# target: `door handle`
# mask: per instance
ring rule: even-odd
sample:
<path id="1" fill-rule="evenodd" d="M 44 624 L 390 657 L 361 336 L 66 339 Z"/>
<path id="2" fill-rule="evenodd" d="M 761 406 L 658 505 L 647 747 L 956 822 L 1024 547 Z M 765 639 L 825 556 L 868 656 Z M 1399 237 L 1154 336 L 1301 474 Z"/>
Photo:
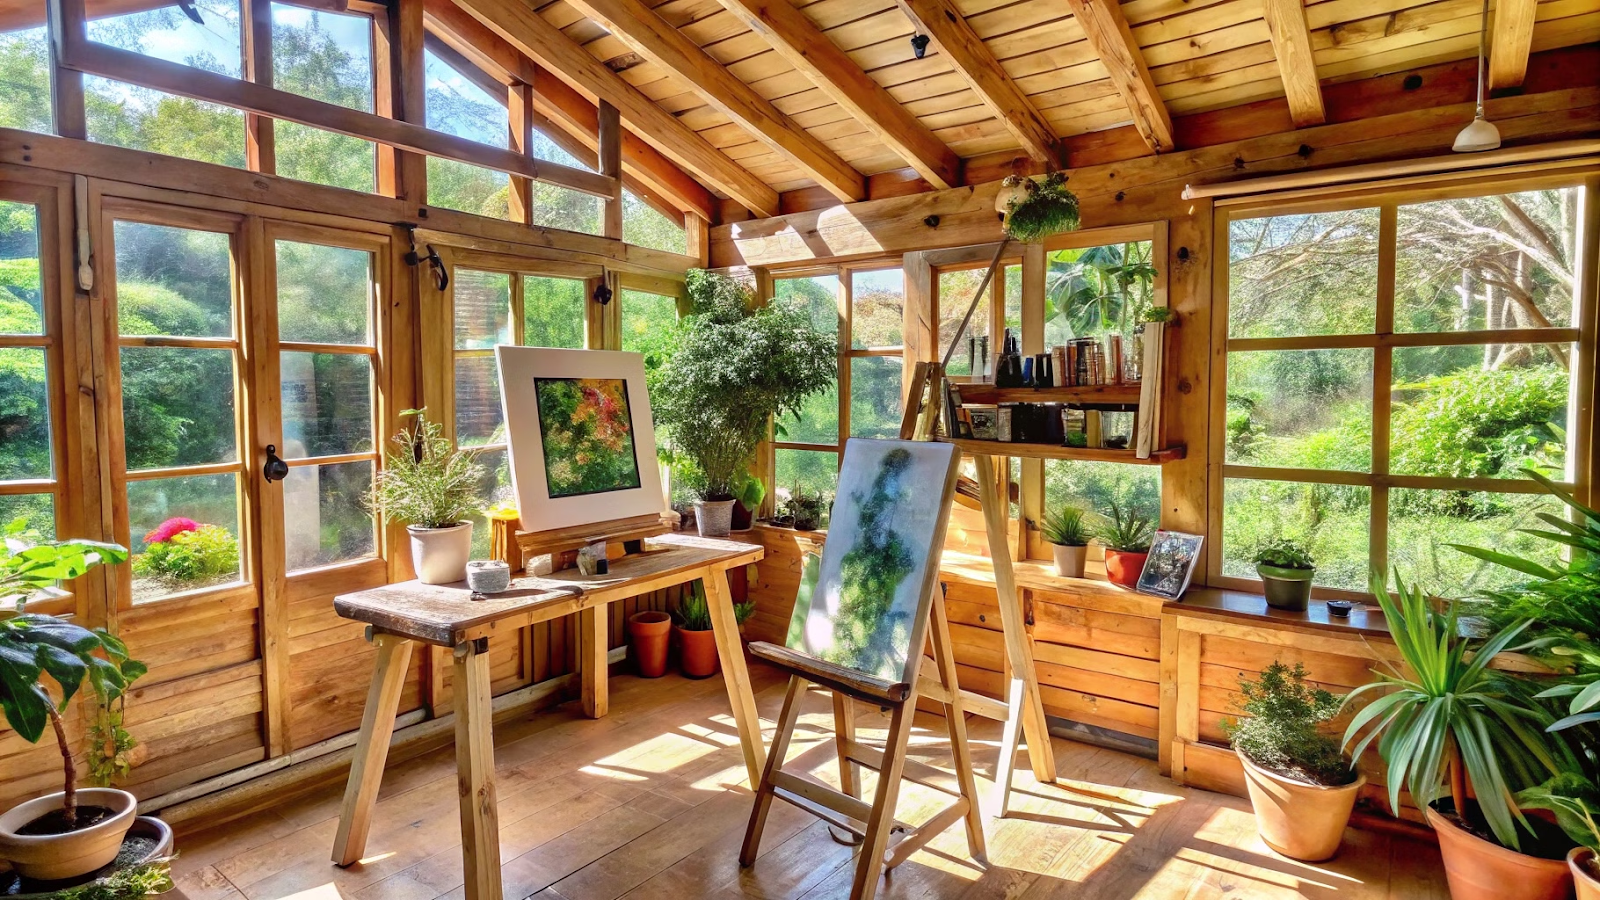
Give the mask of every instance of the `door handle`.
<path id="1" fill-rule="evenodd" d="M 269 483 L 284 480 L 289 472 L 289 467 L 286 462 L 276 455 L 276 445 L 269 444 L 266 448 L 266 459 L 262 471 L 264 479 Z"/>

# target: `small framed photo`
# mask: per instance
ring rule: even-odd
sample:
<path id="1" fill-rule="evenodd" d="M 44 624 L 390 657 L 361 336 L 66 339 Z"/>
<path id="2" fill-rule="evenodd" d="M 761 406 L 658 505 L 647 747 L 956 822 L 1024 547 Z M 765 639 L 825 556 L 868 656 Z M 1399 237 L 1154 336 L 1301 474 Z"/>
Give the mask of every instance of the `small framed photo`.
<path id="1" fill-rule="evenodd" d="M 1153 537 L 1150 551 L 1137 584 L 1138 591 L 1172 600 L 1179 600 L 1188 587 L 1199 558 L 1204 536 L 1158 530 Z"/>

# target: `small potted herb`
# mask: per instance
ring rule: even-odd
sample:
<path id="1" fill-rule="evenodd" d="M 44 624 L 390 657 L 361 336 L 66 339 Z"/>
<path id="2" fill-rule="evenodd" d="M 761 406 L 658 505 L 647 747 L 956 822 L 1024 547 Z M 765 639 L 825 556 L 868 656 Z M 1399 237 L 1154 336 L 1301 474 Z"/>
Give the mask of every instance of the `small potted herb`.
<path id="1" fill-rule="evenodd" d="M 369 502 L 385 519 L 406 522 L 414 567 L 419 580 L 425 584 L 446 584 L 464 580 L 471 549 L 473 524 L 470 517 L 479 512 L 479 487 L 483 473 L 474 451 L 454 450 L 440 423 L 429 421 L 420 410 L 406 410 L 403 415 L 416 417 L 414 424 L 398 433 L 392 440 L 394 448 L 374 483 Z"/>
<path id="2" fill-rule="evenodd" d="M 1302 543 L 1288 538 L 1274 538 L 1262 545 L 1255 557 L 1257 571 L 1263 582 L 1265 598 L 1269 606 L 1290 611 L 1302 611 L 1307 608 L 1315 570 L 1314 558 Z"/>
<path id="3" fill-rule="evenodd" d="M 820 527 L 822 516 L 827 506 L 826 497 L 819 491 L 809 491 L 796 487 L 788 500 L 787 509 L 792 521 L 792 527 L 798 531 L 812 531 Z"/>
<path id="4" fill-rule="evenodd" d="M 718 656 L 710 610 L 702 582 L 696 580 L 681 598 L 674 616 L 676 623 L 674 630 L 678 635 L 680 652 L 680 666 L 684 675 L 691 678 L 707 678 L 718 671 Z M 754 613 L 755 602 L 734 603 L 735 622 L 740 626 Z"/>
<path id="5" fill-rule="evenodd" d="M 1262 840 L 1284 856 L 1305 861 L 1323 861 L 1336 855 L 1360 788 L 1366 779 L 1353 770 L 1352 761 L 1342 753 L 1338 738 L 1318 729 L 1340 711 L 1342 698 L 1307 684 L 1307 673 L 1301 663 L 1292 668 L 1276 660 L 1254 681 L 1240 677 L 1240 690 L 1245 700 L 1238 706 L 1246 718 L 1224 722 L 1224 728 L 1243 765 L 1246 783 Z"/>
<path id="6" fill-rule="evenodd" d="M 1062 577 L 1083 578 L 1088 543 L 1091 535 L 1084 511 L 1073 506 L 1063 506 L 1048 512 L 1043 521 L 1041 530 L 1045 539 L 1051 544 L 1057 573 Z"/>
<path id="7" fill-rule="evenodd" d="M 731 532 L 747 532 L 753 530 L 756 513 L 765 497 L 765 487 L 761 480 L 753 477 L 747 477 L 743 485 L 737 493 L 732 513 Z"/>
<path id="8" fill-rule="evenodd" d="M 1578 844 L 1567 855 L 1567 863 L 1575 882 L 1577 900 L 1600 900 L 1600 866 L 1597 862 L 1597 853 L 1600 849 L 1600 792 L 1591 780 L 1576 772 L 1568 772 L 1553 778 L 1541 785 L 1518 792 L 1517 799 L 1520 808 L 1546 810 L 1552 813 L 1569 838 Z"/>
<path id="9" fill-rule="evenodd" d="M 1136 586 L 1148 555 L 1155 526 L 1154 519 L 1131 508 L 1124 510 L 1116 501 L 1112 501 L 1104 524 L 1096 535 L 1106 544 L 1105 563 L 1107 577 L 1111 582 L 1130 589 Z"/>

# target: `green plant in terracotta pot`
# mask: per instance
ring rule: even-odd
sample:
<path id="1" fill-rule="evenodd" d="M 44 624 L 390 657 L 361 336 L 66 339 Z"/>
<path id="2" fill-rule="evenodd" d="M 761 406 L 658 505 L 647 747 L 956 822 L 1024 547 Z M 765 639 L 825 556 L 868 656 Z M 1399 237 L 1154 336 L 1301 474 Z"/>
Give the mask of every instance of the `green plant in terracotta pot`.
<path id="1" fill-rule="evenodd" d="M 1338 739 L 1320 728 L 1340 711 L 1342 699 L 1307 682 L 1308 674 L 1300 662 L 1290 667 L 1276 660 L 1254 680 L 1241 676 L 1239 684 L 1244 700 L 1238 705 L 1245 718 L 1224 722 L 1224 728 L 1241 760 L 1260 835 L 1271 848 L 1288 857 L 1306 861 L 1323 861 L 1336 855 L 1358 794 L 1367 779 L 1354 771 L 1351 760 L 1342 753 Z"/>
<path id="2" fill-rule="evenodd" d="M 1571 772 L 1552 779 L 1542 785 L 1519 792 L 1517 802 L 1522 808 L 1546 810 L 1554 815 L 1559 825 L 1577 845 L 1568 853 L 1567 864 L 1573 876 L 1578 900 L 1600 900 L 1600 866 L 1597 862 L 1597 853 L 1600 849 L 1600 791 L 1592 781 L 1581 773 Z"/>
<path id="3" fill-rule="evenodd" d="M 702 582 L 695 580 L 680 599 L 674 618 L 680 649 L 680 666 L 685 676 L 693 678 L 706 678 L 717 673 L 719 663 L 710 610 Z M 734 604 L 735 623 L 740 626 L 753 614 L 756 604 L 752 601 Z"/>
<path id="4" fill-rule="evenodd" d="M 1256 569 L 1262 580 L 1266 602 L 1269 606 L 1290 611 L 1302 611 L 1307 608 L 1315 572 L 1315 562 L 1308 549 L 1298 541 L 1286 538 L 1274 538 L 1262 544 L 1255 556 Z"/>
<path id="5" fill-rule="evenodd" d="M 1091 525 L 1084 510 L 1064 504 L 1046 514 L 1041 525 L 1041 534 L 1051 546 L 1057 573 L 1062 577 L 1083 578 L 1089 540 L 1093 537 Z"/>
<path id="6" fill-rule="evenodd" d="M 1108 581 L 1130 589 L 1136 586 L 1148 555 L 1156 525 L 1155 519 L 1132 508 L 1125 509 L 1113 499 L 1106 514 L 1106 522 L 1096 534 L 1106 546 L 1105 567 Z"/>

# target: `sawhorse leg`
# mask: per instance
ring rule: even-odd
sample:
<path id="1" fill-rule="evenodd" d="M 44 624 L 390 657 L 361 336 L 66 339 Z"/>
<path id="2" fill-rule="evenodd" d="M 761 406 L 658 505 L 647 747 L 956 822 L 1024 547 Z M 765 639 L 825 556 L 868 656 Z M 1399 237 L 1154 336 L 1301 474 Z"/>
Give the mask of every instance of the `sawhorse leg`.
<path id="1" fill-rule="evenodd" d="M 725 570 L 719 570 L 702 575 L 702 582 L 706 592 L 719 659 L 752 790 L 759 785 L 766 760 L 760 715 L 757 710 Z"/>
<path id="2" fill-rule="evenodd" d="M 403 689 L 413 645 L 412 640 L 385 634 L 378 634 L 369 638 L 377 647 L 377 659 L 343 801 L 340 821 L 332 853 L 333 862 L 341 866 L 350 865 L 363 857 L 400 699 Z"/>
<path id="3" fill-rule="evenodd" d="M 492 692 L 486 639 L 460 644 L 454 649 L 455 735 L 466 900 L 502 900 L 501 866 L 492 733 Z"/>

